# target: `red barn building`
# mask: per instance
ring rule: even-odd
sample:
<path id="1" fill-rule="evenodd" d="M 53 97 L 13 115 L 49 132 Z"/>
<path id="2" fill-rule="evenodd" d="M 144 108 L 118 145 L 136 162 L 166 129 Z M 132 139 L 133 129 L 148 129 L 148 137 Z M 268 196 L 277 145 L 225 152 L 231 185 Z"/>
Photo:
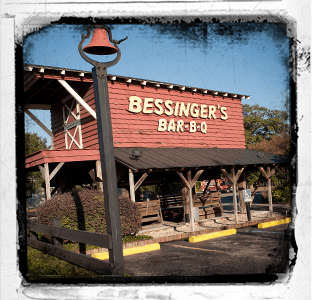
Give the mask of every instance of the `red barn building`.
<path id="1" fill-rule="evenodd" d="M 141 184 L 155 184 L 167 181 L 181 181 L 183 186 L 189 188 L 192 181 L 219 177 L 221 173 L 236 183 L 245 169 L 258 168 L 270 178 L 276 165 L 286 163 L 285 159 L 279 156 L 246 149 L 241 99 L 249 96 L 179 85 L 119 76 L 108 75 L 108 85 L 117 172 L 118 185 L 129 189 L 132 200 L 138 199 L 136 194 Z M 26 170 L 31 171 L 40 169 L 45 179 L 47 200 L 51 197 L 50 186 L 62 191 L 75 185 L 95 181 L 101 181 L 100 159 L 92 78 L 91 72 L 33 65 L 24 65 L 24 88 L 25 110 L 51 137 L 52 149 L 39 151 L 26 157 Z M 47 109 L 51 111 L 52 132 L 30 113 L 28 109 Z M 267 172 L 262 168 L 267 166 Z M 140 153 L 139 158 L 135 153 Z"/>

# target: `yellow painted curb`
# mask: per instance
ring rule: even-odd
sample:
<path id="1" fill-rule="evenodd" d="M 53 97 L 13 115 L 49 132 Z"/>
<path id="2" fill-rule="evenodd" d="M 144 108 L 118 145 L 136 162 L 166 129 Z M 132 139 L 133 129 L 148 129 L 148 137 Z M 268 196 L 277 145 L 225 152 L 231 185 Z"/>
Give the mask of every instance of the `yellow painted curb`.
<path id="1" fill-rule="evenodd" d="M 198 242 L 211 239 L 225 236 L 229 235 L 236 234 L 236 229 L 228 229 L 230 230 L 225 230 L 214 232 L 211 233 L 198 236 L 195 236 L 189 237 L 188 241 L 192 243 Z"/>
<path id="2" fill-rule="evenodd" d="M 153 244 L 149 244 L 144 246 L 129 248 L 123 249 L 123 256 L 131 255 L 140 253 L 158 250 L 160 250 L 160 245 L 159 243 L 155 243 Z M 109 255 L 108 252 L 103 252 L 105 253 L 95 253 L 91 255 L 94 258 L 100 259 L 102 260 L 109 259 Z"/>
<path id="3" fill-rule="evenodd" d="M 285 218 L 285 219 L 273 221 L 264 223 L 260 223 L 258 224 L 258 228 L 265 228 L 279 225 L 289 223 L 291 222 L 291 218 Z"/>

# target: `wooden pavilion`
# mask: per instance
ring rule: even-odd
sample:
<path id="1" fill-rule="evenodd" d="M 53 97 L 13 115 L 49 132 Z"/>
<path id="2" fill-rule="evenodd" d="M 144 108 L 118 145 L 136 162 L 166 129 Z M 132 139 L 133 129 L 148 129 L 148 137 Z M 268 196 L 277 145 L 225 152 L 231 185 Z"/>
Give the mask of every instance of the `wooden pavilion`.
<path id="1" fill-rule="evenodd" d="M 138 202 L 140 185 L 156 184 L 165 181 L 181 182 L 182 188 L 183 207 L 185 219 L 194 222 L 193 210 L 194 186 L 197 180 L 202 180 L 219 178 L 222 173 L 234 186 L 234 196 L 236 200 L 236 183 L 240 189 L 246 188 L 244 171 L 259 169 L 268 182 L 269 192 L 269 212 L 273 212 L 271 193 L 271 178 L 276 167 L 288 163 L 285 157 L 246 149 L 241 99 L 248 99 L 249 96 L 127 77 L 108 75 L 108 83 L 118 187 L 128 188 L 132 202 Z M 94 182 L 101 182 L 102 176 L 97 131 L 97 125 L 91 72 L 34 65 L 24 65 L 24 86 L 25 112 L 42 128 L 51 136 L 52 149 L 39 151 L 26 157 L 26 171 L 41 171 L 45 181 L 46 198 L 48 201 L 56 190 L 62 192 L 79 184 Z M 28 109 L 41 109 L 50 110 L 52 130 L 47 129 Z M 235 221 L 237 219 L 237 204 L 234 200 Z M 240 212 L 244 206 L 240 192 Z M 50 186 L 56 187 L 52 192 Z"/>

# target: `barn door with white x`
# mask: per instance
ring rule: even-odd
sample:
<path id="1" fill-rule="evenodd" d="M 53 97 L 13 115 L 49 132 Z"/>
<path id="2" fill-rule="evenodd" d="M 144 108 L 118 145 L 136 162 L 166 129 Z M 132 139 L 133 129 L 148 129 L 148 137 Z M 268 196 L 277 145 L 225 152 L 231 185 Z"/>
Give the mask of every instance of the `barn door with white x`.
<path id="1" fill-rule="evenodd" d="M 64 134 L 65 132 L 65 143 L 66 149 L 72 149 L 74 144 L 80 149 L 83 149 L 82 136 L 81 128 L 80 111 L 80 106 L 78 102 L 74 99 L 71 99 L 64 103 L 63 108 Z"/>

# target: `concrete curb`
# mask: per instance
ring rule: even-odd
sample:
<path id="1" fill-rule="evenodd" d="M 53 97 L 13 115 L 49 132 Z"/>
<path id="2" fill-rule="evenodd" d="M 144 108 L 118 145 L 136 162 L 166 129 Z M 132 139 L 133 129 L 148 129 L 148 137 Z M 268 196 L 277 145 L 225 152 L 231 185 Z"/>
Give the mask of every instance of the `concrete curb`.
<path id="1" fill-rule="evenodd" d="M 140 241 L 128 243 L 123 244 L 123 249 L 144 247 L 142 246 L 162 243 L 173 241 L 189 239 L 190 237 L 199 236 L 211 233 L 217 233 L 221 231 L 225 231 L 225 230 L 242 228 L 246 227 L 253 226 L 263 223 L 286 219 L 287 217 L 283 216 L 279 216 L 281 217 L 267 218 L 260 220 L 248 222 L 242 222 L 244 223 L 216 227 L 198 231 L 196 232 L 186 232 L 169 236 L 156 238 L 154 239 Z M 105 253 L 108 255 L 108 250 L 105 248 L 99 248 L 86 251 L 86 255 L 90 255 L 93 257 L 94 254 Z M 143 252 L 150 251 L 148 250 Z M 134 254 L 136 253 L 131 253 Z"/>
<path id="2" fill-rule="evenodd" d="M 225 230 L 211 233 L 198 236 L 193 236 L 189 237 L 188 241 L 192 243 L 194 243 L 202 241 L 216 238 L 230 235 L 235 234 L 237 233 L 236 229 L 228 229 L 230 230 Z"/>
<path id="3" fill-rule="evenodd" d="M 291 218 L 286 218 L 282 220 L 278 220 L 265 223 L 260 223 L 258 224 L 258 228 L 264 228 L 271 227 L 284 224 L 289 223 L 291 222 Z"/>
<path id="4" fill-rule="evenodd" d="M 143 246 L 131 248 L 127 248 L 123 250 L 123 256 L 131 255 L 141 253 L 153 251 L 158 250 L 160 250 L 160 244 L 158 243 L 154 243 L 156 244 L 151 244 Z M 104 252 L 102 253 L 97 253 L 90 255 L 94 258 L 96 258 L 102 260 L 109 259 L 109 255 L 108 252 Z"/>

